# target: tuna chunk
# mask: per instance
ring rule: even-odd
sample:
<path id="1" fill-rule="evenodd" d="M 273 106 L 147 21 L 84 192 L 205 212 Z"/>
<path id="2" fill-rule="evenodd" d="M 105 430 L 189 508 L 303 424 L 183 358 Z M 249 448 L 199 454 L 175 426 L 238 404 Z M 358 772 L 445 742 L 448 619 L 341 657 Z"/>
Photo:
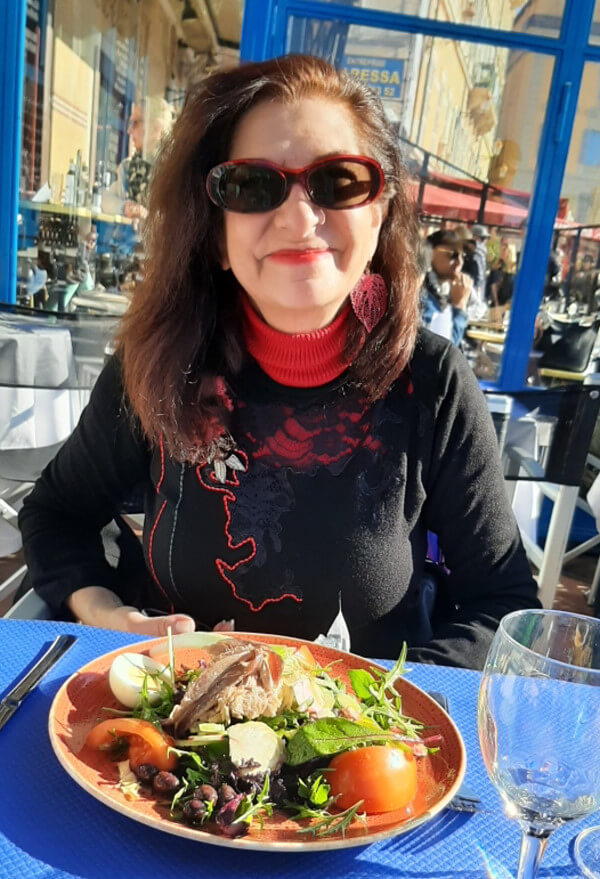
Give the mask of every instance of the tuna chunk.
<path id="1" fill-rule="evenodd" d="M 274 681 L 269 668 L 268 649 L 232 638 L 214 645 L 209 650 L 214 659 L 189 686 L 180 704 L 175 706 L 169 718 L 176 736 L 183 736 L 198 722 L 227 722 L 231 719 L 251 719 L 262 716 L 274 716 L 278 711 L 281 700 L 279 680 Z"/>

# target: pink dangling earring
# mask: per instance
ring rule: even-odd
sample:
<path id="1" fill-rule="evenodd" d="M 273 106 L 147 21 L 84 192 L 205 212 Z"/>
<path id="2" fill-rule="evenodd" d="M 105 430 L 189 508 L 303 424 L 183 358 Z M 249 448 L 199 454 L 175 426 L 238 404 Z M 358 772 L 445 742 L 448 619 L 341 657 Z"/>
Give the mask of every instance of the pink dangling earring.
<path id="1" fill-rule="evenodd" d="M 383 277 L 377 273 L 370 273 L 368 266 L 365 272 L 350 293 L 350 299 L 353 310 L 357 318 L 364 326 L 369 334 L 383 317 L 387 306 L 388 292 Z"/>

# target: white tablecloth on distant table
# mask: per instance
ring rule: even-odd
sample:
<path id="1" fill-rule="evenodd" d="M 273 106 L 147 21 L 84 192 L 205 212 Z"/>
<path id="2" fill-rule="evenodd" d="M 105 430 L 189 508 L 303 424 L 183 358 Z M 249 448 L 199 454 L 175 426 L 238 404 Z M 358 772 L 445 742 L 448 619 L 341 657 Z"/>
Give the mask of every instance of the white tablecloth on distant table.
<path id="1" fill-rule="evenodd" d="M 77 423 L 82 407 L 90 393 L 76 389 L 74 358 L 70 332 L 66 327 L 12 321 L 0 321 L 0 449 L 19 449 L 51 446 L 67 438 Z"/>

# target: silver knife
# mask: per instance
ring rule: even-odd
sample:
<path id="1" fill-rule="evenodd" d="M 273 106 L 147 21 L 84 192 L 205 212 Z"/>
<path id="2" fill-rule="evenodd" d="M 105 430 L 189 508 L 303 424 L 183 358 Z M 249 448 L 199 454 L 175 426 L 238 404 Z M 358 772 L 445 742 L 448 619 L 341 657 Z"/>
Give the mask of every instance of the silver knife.
<path id="1" fill-rule="evenodd" d="M 61 635 L 56 638 L 34 666 L 22 677 L 0 702 L 0 730 L 20 706 L 27 694 L 33 690 L 48 671 L 72 645 L 77 640 L 75 635 Z"/>

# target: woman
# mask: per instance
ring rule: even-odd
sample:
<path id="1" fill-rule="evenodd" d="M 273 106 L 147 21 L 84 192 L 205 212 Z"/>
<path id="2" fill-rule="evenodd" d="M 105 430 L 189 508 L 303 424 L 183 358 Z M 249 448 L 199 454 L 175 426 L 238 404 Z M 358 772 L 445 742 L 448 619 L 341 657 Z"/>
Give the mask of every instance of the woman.
<path id="1" fill-rule="evenodd" d="M 423 323 L 434 332 L 451 341 L 455 345 L 459 345 L 463 338 L 467 321 L 467 305 L 474 286 L 471 279 L 463 270 L 463 240 L 458 233 L 452 230 L 439 230 L 428 236 L 426 240 L 431 250 L 430 267 L 425 275 L 421 294 Z"/>
<path id="2" fill-rule="evenodd" d="M 118 353 L 101 375 L 77 430 L 42 476 L 20 514 L 26 556 L 36 590 L 59 612 L 64 603 L 83 623 L 152 634 L 235 619 L 236 628 L 313 638 L 328 628 L 341 604 L 356 652 L 391 657 L 407 639 L 413 659 L 480 667 L 499 617 L 511 610 L 536 604 L 535 590 L 506 499 L 492 427 L 477 383 L 459 353 L 444 340 L 418 329 L 418 280 L 414 257 L 415 229 L 395 140 L 378 99 L 366 88 L 316 58 L 290 56 L 213 75 L 191 94 L 162 152 L 150 194 L 146 281 L 136 292 L 119 334 Z M 119 580 L 104 560 L 100 530 L 139 483 L 145 489 L 144 573 Z M 433 618 L 434 634 L 425 632 L 421 591 L 428 529 L 438 534 L 451 573 Z M 139 611 L 156 608 L 163 616 L 148 619 Z"/>

